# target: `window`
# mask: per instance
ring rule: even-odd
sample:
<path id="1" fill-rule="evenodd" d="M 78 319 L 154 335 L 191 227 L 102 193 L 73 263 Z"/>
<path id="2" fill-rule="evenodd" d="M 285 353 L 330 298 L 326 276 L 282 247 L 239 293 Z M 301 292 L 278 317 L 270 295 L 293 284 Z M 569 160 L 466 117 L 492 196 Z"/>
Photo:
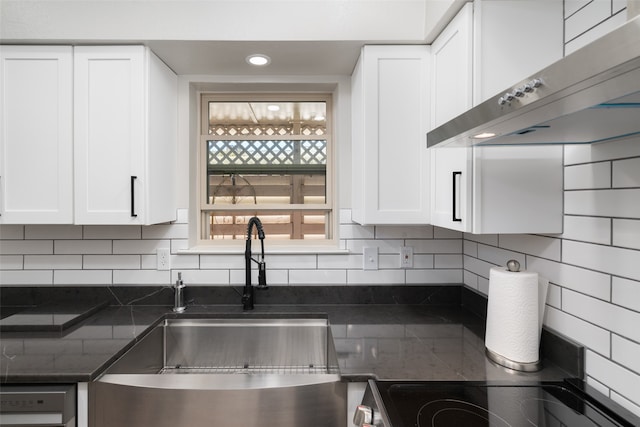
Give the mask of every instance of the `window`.
<path id="1" fill-rule="evenodd" d="M 246 239 L 246 225 L 250 217 L 259 216 L 269 240 L 329 242 L 333 237 L 331 138 L 331 98 L 329 94 L 257 95 L 202 94 L 201 99 L 202 121 L 199 161 L 200 166 L 199 235 L 201 241 Z"/>

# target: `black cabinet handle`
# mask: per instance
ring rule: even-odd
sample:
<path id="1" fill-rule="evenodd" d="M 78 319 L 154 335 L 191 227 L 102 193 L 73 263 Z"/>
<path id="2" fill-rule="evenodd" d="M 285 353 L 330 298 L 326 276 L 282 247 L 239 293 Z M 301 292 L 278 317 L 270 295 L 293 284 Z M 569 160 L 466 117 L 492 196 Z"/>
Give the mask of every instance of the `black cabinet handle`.
<path id="1" fill-rule="evenodd" d="M 135 193 L 134 189 L 135 181 L 137 178 L 137 176 L 131 176 L 130 184 L 131 204 L 131 217 L 137 217 L 137 215 L 135 211 Z"/>
<path id="2" fill-rule="evenodd" d="M 457 178 L 462 176 L 462 171 L 453 171 L 452 174 L 452 221 L 457 222 L 462 222 L 462 218 L 457 217 L 456 213 L 458 205 L 457 200 L 458 200 L 459 190 L 457 183 L 458 182 Z"/>

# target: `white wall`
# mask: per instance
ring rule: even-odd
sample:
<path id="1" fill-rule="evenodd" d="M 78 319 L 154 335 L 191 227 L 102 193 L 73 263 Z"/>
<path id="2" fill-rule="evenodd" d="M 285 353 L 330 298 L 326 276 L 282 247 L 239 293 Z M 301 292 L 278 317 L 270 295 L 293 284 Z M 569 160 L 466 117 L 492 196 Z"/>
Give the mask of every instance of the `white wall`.
<path id="1" fill-rule="evenodd" d="M 626 140 L 593 145 L 565 147 L 565 198 L 564 233 L 560 235 L 464 235 L 464 281 L 466 285 L 486 295 L 489 287 L 489 268 L 495 265 L 505 265 L 509 259 L 516 259 L 529 270 L 536 271 L 551 281 L 544 325 L 584 345 L 586 349 L 586 371 L 588 382 L 634 412 L 640 414 L 640 290 L 640 136 Z"/>

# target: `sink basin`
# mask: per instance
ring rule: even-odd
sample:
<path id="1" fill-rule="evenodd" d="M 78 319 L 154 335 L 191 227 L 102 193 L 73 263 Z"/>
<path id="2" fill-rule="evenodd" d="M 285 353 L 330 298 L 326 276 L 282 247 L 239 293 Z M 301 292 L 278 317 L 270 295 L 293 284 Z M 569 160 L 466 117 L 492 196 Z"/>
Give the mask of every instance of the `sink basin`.
<path id="1" fill-rule="evenodd" d="M 319 425 L 346 426 L 346 384 L 341 382 L 337 359 L 328 319 L 319 317 L 260 317 L 244 315 L 202 318 L 181 318 L 164 320 L 105 371 L 103 375 L 90 384 L 90 426 L 101 427 L 118 425 L 139 426 L 281 426 L 296 426 L 307 422 L 309 413 L 313 413 L 313 420 Z"/>

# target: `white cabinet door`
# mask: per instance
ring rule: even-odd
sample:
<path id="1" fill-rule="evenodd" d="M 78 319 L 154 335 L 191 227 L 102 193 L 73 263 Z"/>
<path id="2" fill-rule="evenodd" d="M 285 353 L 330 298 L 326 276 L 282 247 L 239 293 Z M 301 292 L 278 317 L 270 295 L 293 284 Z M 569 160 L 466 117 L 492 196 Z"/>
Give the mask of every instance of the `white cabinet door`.
<path id="1" fill-rule="evenodd" d="M 6 224 L 61 223 L 70 224 L 73 220 L 73 142 L 72 128 L 73 124 L 72 107 L 72 48 L 61 46 L 1 46 L 0 88 L 0 223 Z"/>
<path id="2" fill-rule="evenodd" d="M 472 217 L 471 211 L 472 205 L 471 191 L 472 187 L 472 158 L 473 150 L 466 147 L 458 147 L 454 148 L 447 148 L 431 149 L 431 223 L 434 225 L 460 231 L 471 231 Z"/>
<path id="3" fill-rule="evenodd" d="M 517 147 L 489 146 L 478 147 L 433 148 L 431 153 L 432 165 L 432 224 L 446 228 L 477 234 L 498 233 L 562 233 L 563 207 L 563 146 L 521 146 Z"/>
<path id="4" fill-rule="evenodd" d="M 473 99 L 472 79 L 473 39 L 473 4 L 468 2 L 432 44 L 431 65 L 432 70 L 431 91 L 431 128 L 436 128 L 471 108 Z"/>
<path id="5" fill-rule="evenodd" d="M 428 96 L 429 66 L 429 46 L 364 46 L 352 78 L 352 219 L 361 224 L 427 224 L 429 220 L 429 165 L 426 135 L 429 116 Z"/>
<path id="6" fill-rule="evenodd" d="M 166 67 L 143 46 L 90 46 L 75 48 L 74 71 L 75 91 L 74 98 L 75 176 L 76 224 L 147 224 L 175 220 L 174 193 L 173 186 L 176 138 L 176 76 L 166 70 L 158 75 L 156 67 Z M 158 94 L 158 79 L 162 90 L 167 90 L 167 97 Z M 150 104 L 150 96 L 154 97 L 155 105 Z M 150 142 L 150 135 L 156 139 Z"/>
<path id="7" fill-rule="evenodd" d="M 476 105 L 496 95 L 563 57 L 564 38 L 563 33 L 564 25 L 562 0 L 520 0 L 516 1 L 494 0 L 474 0 L 474 33 L 473 37 L 474 47 L 474 104 Z"/>

